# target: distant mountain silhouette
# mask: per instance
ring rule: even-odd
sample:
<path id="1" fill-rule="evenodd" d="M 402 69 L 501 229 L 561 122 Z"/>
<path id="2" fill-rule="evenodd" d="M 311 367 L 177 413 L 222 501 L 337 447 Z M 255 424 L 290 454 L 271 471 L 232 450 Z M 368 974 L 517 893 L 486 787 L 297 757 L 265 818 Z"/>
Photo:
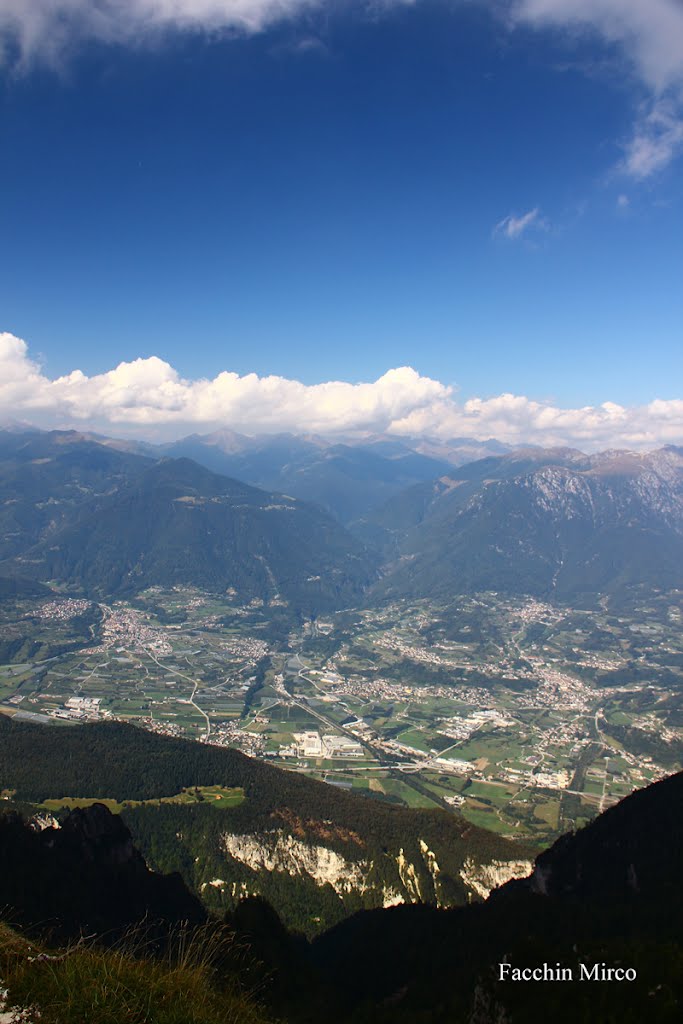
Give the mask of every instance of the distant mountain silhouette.
<path id="1" fill-rule="evenodd" d="M 590 456 L 571 449 L 520 449 L 454 467 L 459 445 L 426 445 L 426 453 L 395 439 L 379 438 L 354 445 L 283 435 L 252 440 L 230 432 L 188 438 L 162 449 L 67 431 L 22 433 L 0 432 L 0 577 L 64 582 L 95 597 L 132 594 L 151 585 L 188 584 L 216 592 L 234 588 L 242 600 L 285 601 L 295 613 L 310 614 L 359 603 L 369 587 L 374 603 L 401 598 L 445 597 L 484 590 L 538 595 L 573 602 L 601 593 L 624 594 L 635 586 L 669 589 L 683 587 L 683 449 L 670 446 L 648 453 L 610 451 Z M 210 471 L 187 458 L 159 458 L 160 451 L 192 454 L 214 467 Z M 276 486 L 267 492 L 212 470 Z M 351 520 L 352 538 L 329 513 L 346 522 Z"/>

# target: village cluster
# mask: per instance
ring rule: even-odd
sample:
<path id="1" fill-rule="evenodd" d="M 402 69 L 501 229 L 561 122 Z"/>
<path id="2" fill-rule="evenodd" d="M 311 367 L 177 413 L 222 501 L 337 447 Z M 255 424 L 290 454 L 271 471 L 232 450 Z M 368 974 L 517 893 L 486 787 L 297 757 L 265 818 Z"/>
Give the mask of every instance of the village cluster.
<path id="1" fill-rule="evenodd" d="M 230 747 L 333 782 L 423 800 L 427 794 L 442 806 L 487 809 L 480 801 L 501 793 L 497 816 L 512 793 L 522 801 L 560 801 L 572 793 L 599 810 L 633 788 L 670 771 L 646 745 L 615 744 L 609 735 L 616 708 L 627 707 L 632 694 L 647 692 L 626 683 L 595 686 L 590 673 L 616 673 L 628 660 L 629 624 L 625 621 L 618 641 L 598 650 L 581 646 L 591 618 L 584 612 L 568 628 L 563 611 L 537 600 L 502 600 L 495 594 L 463 601 L 462 617 L 442 624 L 439 609 L 426 603 L 415 609 L 400 605 L 358 612 L 356 625 L 335 643 L 335 619 L 304 622 L 284 641 L 273 642 L 259 625 L 259 608 L 226 603 L 177 587 L 169 594 L 149 591 L 149 605 L 118 602 L 110 605 L 63 597 L 42 603 L 35 617 L 58 630 L 86 615 L 94 620 L 93 642 L 49 660 L 4 668 L 5 707 L 19 718 L 77 723 L 109 718 L 133 721 L 154 732 Z M 634 727 L 630 735 L 681 747 L 683 731 L 676 723 L 663 723 L 656 704 L 639 715 L 618 715 Z M 658 631 L 650 632 L 637 634 L 655 645 Z M 152 610 L 165 604 L 169 611 L 157 617 Z M 669 634 L 672 655 L 682 653 Z"/>

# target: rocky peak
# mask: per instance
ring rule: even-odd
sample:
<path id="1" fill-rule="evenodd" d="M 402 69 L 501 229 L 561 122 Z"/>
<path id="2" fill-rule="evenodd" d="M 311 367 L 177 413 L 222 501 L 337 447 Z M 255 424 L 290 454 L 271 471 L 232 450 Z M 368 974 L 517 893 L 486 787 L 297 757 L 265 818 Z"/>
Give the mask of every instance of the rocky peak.
<path id="1" fill-rule="evenodd" d="M 61 827 L 47 827 L 37 830 L 15 813 L 0 815 L 0 907 L 8 907 L 10 919 L 35 932 L 46 932 L 60 941 L 68 940 L 84 931 L 107 934 L 110 941 L 127 928 L 144 919 L 150 923 L 150 931 L 162 935 L 172 923 L 184 920 L 200 923 L 206 915 L 199 902 L 188 891 L 179 875 L 163 876 L 150 871 L 121 819 L 99 803 L 89 807 L 70 812 L 61 822 Z"/>

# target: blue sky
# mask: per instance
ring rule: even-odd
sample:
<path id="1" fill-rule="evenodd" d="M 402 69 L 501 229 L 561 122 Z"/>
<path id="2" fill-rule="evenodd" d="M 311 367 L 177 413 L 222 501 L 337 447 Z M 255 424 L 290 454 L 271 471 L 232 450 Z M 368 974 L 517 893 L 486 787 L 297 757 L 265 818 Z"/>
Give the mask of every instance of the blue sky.
<path id="1" fill-rule="evenodd" d="M 511 393 L 560 410 L 614 403 L 630 408 L 668 399 L 666 424 L 678 407 L 683 366 L 682 91 L 683 27 L 672 0 L 651 0 L 651 24 L 643 28 L 641 0 L 524 0 L 517 2 L 429 2 L 378 6 L 285 3 L 288 16 L 273 23 L 266 0 L 240 0 L 241 26 L 224 0 L 180 0 L 187 20 L 168 15 L 168 0 L 131 0 L 126 18 L 112 13 L 105 29 L 93 18 L 94 2 L 65 0 L 58 33 L 42 0 L 30 17 L 16 0 L 0 0 L 5 57 L 0 72 L 0 329 L 28 344 L 20 359 L 39 362 L 41 382 L 79 370 L 91 379 L 127 362 L 158 356 L 184 381 L 234 374 L 276 375 L 311 386 L 325 381 L 374 382 L 393 367 L 409 366 L 448 389 L 450 403 Z"/>

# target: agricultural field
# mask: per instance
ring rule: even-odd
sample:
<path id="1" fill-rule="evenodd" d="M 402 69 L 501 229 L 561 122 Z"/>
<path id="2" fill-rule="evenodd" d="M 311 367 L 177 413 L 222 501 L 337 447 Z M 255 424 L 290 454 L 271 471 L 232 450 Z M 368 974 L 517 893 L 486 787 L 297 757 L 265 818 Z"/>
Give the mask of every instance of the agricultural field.
<path id="1" fill-rule="evenodd" d="M 680 594 L 663 594 L 616 610 L 605 603 L 581 610 L 487 593 L 445 604 L 422 602 L 343 611 L 319 624 L 314 621 L 275 627 L 267 609 L 187 588 L 149 589 L 132 602 L 96 603 L 57 594 L 39 605 L 5 602 L 1 609 L 4 663 L 0 665 L 0 712 L 64 727 L 104 718 L 128 720 L 154 731 L 229 746 L 375 798 L 422 807 L 445 807 L 502 834 L 545 841 L 581 824 L 632 790 L 679 768 L 683 746 L 683 641 L 680 631 Z M 213 794 L 219 804 L 235 795 Z M 171 799 L 199 799 L 190 792 Z"/>

